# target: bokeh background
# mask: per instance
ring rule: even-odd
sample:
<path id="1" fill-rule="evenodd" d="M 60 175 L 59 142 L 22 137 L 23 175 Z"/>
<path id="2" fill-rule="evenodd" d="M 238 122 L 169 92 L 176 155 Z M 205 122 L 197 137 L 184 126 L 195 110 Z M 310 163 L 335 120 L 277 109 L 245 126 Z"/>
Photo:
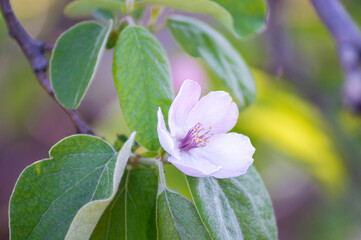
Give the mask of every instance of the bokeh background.
<path id="1" fill-rule="evenodd" d="M 281 240 L 297 239 L 361 240 L 361 118 L 344 109 L 342 103 L 342 77 L 334 43 L 307 0 L 269 0 L 269 14 L 267 31 L 241 41 L 228 34 L 228 37 L 241 53 L 251 68 L 258 87 L 258 99 L 255 104 L 242 112 L 234 130 L 249 135 L 257 150 L 255 154 L 255 164 L 261 174 L 273 200 Z M 27 61 L 17 45 L 9 38 L 2 18 L 0 18 L 0 239 L 8 239 L 8 201 L 17 178 L 26 166 L 38 160 L 48 157 L 48 149 L 62 138 L 74 133 L 74 128 L 65 114 L 43 90 L 36 80 Z M 116 134 L 128 132 L 121 115 L 120 109 L 111 74 L 112 54 L 108 50 L 104 55 L 95 78 L 79 110 L 99 135 L 111 142 L 115 140 Z M 62 10 L 68 1 L 44 0 L 11 0 L 13 7 L 22 24 L 34 38 L 53 44 L 58 35 L 78 21 L 64 17 Z M 218 88 L 213 74 L 197 59 L 192 58 L 181 51 L 166 29 L 156 34 L 169 56 L 173 75 L 175 93 L 184 79 L 189 78 L 200 82 L 206 91 Z M 187 195 L 181 175 L 176 169 L 167 166 L 166 173 L 170 186 Z M 357 0 L 344 0 L 343 2 L 357 24 L 361 26 L 361 2 Z M 202 17 L 211 23 L 215 21 Z"/>

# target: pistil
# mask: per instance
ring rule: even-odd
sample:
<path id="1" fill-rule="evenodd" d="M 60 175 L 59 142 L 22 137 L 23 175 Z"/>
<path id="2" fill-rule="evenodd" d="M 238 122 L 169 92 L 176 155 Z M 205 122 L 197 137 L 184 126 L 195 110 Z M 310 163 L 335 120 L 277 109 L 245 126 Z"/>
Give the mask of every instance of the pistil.
<path id="1" fill-rule="evenodd" d="M 180 147 L 179 147 L 181 151 L 188 151 L 194 148 L 204 148 L 209 142 L 209 138 L 211 138 L 214 134 L 215 133 L 210 133 L 212 129 L 211 125 L 206 132 L 206 130 L 201 123 L 198 122 L 195 126 L 188 131 L 186 135 L 180 142 Z"/>

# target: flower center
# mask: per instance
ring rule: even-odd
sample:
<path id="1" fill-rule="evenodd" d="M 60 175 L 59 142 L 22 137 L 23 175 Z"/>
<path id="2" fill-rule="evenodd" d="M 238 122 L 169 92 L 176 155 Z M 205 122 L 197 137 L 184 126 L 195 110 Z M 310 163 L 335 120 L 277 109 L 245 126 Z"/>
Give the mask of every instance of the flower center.
<path id="1" fill-rule="evenodd" d="M 194 148 L 202 148 L 206 146 L 212 136 L 214 136 L 214 133 L 210 133 L 211 129 L 212 131 L 212 126 L 210 126 L 207 131 L 204 127 L 203 127 L 201 123 L 198 122 L 194 127 L 189 130 L 185 137 L 181 140 L 180 141 L 180 145 L 179 147 L 181 151 L 186 151 L 190 150 Z"/>

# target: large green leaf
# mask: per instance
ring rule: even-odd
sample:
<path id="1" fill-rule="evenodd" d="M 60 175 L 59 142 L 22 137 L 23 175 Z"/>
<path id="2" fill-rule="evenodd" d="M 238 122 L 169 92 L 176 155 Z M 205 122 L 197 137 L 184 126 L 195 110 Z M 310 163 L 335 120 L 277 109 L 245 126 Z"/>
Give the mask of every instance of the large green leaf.
<path id="1" fill-rule="evenodd" d="M 158 178 L 155 170 L 147 168 L 148 169 L 131 169 L 125 173 L 118 191 L 115 197 L 102 216 L 90 239 L 112 240 L 110 239 L 147 240 L 156 239 L 155 211 L 156 205 L 156 197 L 158 186 Z"/>
<path id="2" fill-rule="evenodd" d="M 122 0 L 76 0 L 78 1 L 73 1 L 66 5 L 64 12 L 68 17 L 83 17 L 92 16 L 97 9 L 103 9 L 111 11 L 113 14 L 118 15 L 122 14 L 122 6 L 124 1 Z"/>
<path id="3" fill-rule="evenodd" d="M 245 175 L 236 178 L 222 179 L 218 179 L 210 177 L 202 178 L 187 177 L 188 182 L 193 199 L 203 221 L 210 233 L 213 239 L 261 239 L 268 240 L 277 239 L 277 228 L 273 211 L 272 203 L 260 177 L 254 168 L 250 167 Z"/>
<path id="4" fill-rule="evenodd" d="M 128 140 L 123 146 L 117 157 L 117 162 L 113 171 L 115 173 L 113 176 L 113 184 L 111 196 L 105 199 L 90 202 L 81 208 L 76 215 L 73 220 L 66 235 L 66 239 L 89 239 L 91 233 L 94 229 L 103 213 L 108 206 L 114 199 L 116 194 L 126 166 L 134 141 L 135 134 L 133 133 Z M 106 170 L 109 171 L 109 169 Z"/>
<path id="5" fill-rule="evenodd" d="M 137 132 L 137 141 L 150 150 L 157 150 L 160 146 L 158 140 L 156 128 L 157 122 L 156 111 L 160 106 L 165 114 L 167 112 L 172 100 L 171 76 L 167 59 L 163 50 L 158 42 L 149 31 L 143 28 L 135 26 L 128 26 L 120 35 L 116 44 L 115 48 L 113 64 L 113 74 L 116 88 L 118 93 L 123 114 L 128 126 L 130 130 Z"/>
<path id="6" fill-rule="evenodd" d="M 158 197 L 157 204 L 157 219 L 158 239 L 162 240 L 191 239 L 195 239 L 200 240 L 204 239 L 207 240 L 211 238 L 207 230 L 203 224 L 193 203 L 184 197 L 165 188 Z"/>
<path id="7" fill-rule="evenodd" d="M 111 21 L 107 27 L 106 27 L 94 22 L 83 22 L 71 28 L 61 35 L 56 42 L 50 63 L 50 78 L 56 98 L 64 107 L 74 109 L 79 105 L 92 79 L 93 79 L 97 64 L 105 46 L 112 25 Z"/>
<path id="8" fill-rule="evenodd" d="M 262 30 L 265 28 L 266 19 L 267 11 L 266 0 L 209 0 L 216 3 L 217 3 L 228 11 L 231 15 L 233 19 L 233 25 L 236 32 L 240 37 L 245 37 Z"/>
<path id="9" fill-rule="evenodd" d="M 252 75 L 248 67 L 240 54 L 231 44 L 228 40 L 215 30 L 201 21 L 189 17 L 179 16 L 175 16 L 168 20 L 168 26 L 178 43 L 191 55 L 195 57 L 201 57 L 210 68 L 218 77 L 233 93 L 241 107 L 247 106 L 255 99 L 256 91 L 255 83 Z"/>
<path id="10" fill-rule="evenodd" d="M 94 224 L 99 218 L 104 207 L 97 204 L 111 197 L 118 186 L 134 140 L 133 134 L 119 155 L 114 150 L 109 144 L 96 137 L 85 135 L 75 135 L 64 139 L 58 143 L 51 149 L 49 154 L 51 158 L 34 163 L 25 169 L 18 180 L 10 200 L 10 229 L 11 239 L 64 239 L 71 224 L 78 227 L 79 233 L 70 230 L 69 238 L 82 238 L 92 226 L 82 225 L 87 219 L 89 224 Z"/>

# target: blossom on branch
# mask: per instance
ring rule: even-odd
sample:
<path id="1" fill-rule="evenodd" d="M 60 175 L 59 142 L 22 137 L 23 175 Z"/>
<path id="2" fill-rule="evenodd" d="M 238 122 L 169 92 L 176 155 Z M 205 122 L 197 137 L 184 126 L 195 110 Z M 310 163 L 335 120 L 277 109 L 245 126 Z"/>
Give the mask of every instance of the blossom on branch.
<path id="1" fill-rule="evenodd" d="M 174 100 L 169 110 L 168 121 L 170 132 L 166 128 L 162 111 L 159 107 L 158 112 L 158 126 L 157 124 L 158 137 L 161 145 L 167 153 L 171 155 L 167 160 L 184 173 L 191 176 L 198 177 L 212 176 L 218 178 L 226 178 L 235 177 L 244 174 L 253 162 L 252 156 L 255 150 L 248 137 L 237 133 L 227 133 L 235 126 L 239 114 L 238 109 L 229 94 L 223 91 L 219 91 L 211 92 L 200 99 L 201 89 L 197 83 L 191 80 L 186 80 L 183 84 L 178 94 Z"/>

